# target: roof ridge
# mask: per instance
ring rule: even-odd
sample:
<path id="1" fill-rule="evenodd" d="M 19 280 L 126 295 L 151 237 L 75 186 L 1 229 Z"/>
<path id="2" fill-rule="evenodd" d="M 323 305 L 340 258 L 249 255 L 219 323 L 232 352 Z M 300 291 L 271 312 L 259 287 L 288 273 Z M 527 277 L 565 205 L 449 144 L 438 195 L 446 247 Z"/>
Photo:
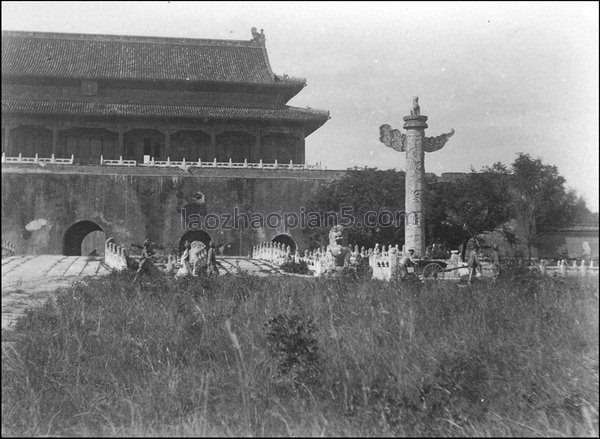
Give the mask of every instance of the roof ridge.
<path id="1" fill-rule="evenodd" d="M 110 42 L 133 43 L 159 43 L 177 45 L 193 45 L 197 46 L 201 45 L 212 46 L 237 46 L 263 49 L 266 47 L 258 45 L 251 40 L 236 40 L 214 39 L 188 38 L 127 35 L 103 34 L 65 33 L 27 31 L 2 30 L 2 38 L 17 38 L 30 39 L 34 38 L 43 39 Z"/>

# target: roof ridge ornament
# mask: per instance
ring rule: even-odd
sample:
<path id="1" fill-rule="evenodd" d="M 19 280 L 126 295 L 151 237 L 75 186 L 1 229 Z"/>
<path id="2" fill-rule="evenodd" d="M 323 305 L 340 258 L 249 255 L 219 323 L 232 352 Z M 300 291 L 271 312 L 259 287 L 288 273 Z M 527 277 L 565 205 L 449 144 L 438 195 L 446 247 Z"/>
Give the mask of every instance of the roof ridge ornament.
<path id="1" fill-rule="evenodd" d="M 256 27 L 252 27 L 251 29 L 252 37 L 253 37 L 251 41 L 253 45 L 265 46 L 265 41 L 266 39 L 264 33 L 264 29 L 261 29 L 261 31 L 259 34 Z"/>

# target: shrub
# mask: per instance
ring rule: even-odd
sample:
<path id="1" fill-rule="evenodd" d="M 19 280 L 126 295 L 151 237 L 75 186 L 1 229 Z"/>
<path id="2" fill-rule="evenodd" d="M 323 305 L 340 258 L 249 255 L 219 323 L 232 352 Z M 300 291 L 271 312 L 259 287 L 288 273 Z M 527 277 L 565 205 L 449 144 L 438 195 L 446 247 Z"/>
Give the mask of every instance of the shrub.
<path id="1" fill-rule="evenodd" d="M 300 274 L 310 274 L 310 271 L 305 261 L 301 261 L 297 263 L 293 261 L 289 261 L 280 265 L 280 269 L 285 272 L 289 273 Z"/>
<path id="2" fill-rule="evenodd" d="M 321 370 L 321 358 L 315 333 L 317 329 L 315 322 L 310 318 L 293 315 L 281 314 L 267 322 L 267 339 L 269 350 L 276 360 L 278 365 L 278 373 L 282 376 L 290 376 L 296 386 L 301 384 L 313 385 L 318 382 Z"/>

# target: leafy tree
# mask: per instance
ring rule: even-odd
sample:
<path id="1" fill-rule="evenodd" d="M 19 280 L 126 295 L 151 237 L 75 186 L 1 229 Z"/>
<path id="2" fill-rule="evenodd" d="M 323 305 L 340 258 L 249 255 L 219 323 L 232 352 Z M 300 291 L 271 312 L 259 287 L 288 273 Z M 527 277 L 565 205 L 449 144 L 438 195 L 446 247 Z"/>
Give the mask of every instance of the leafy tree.
<path id="1" fill-rule="evenodd" d="M 377 224 L 365 224 L 366 212 L 374 212 L 369 214 L 370 220 L 376 219 L 377 215 L 387 211 L 397 214 L 404 212 L 405 180 L 404 173 L 392 170 L 378 170 L 374 168 L 352 168 L 342 178 L 322 187 L 308 204 L 306 212 L 318 212 L 321 216 L 321 221 L 318 227 L 308 224 L 303 231 L 309 242 L 316 246 L 324 246 L 328 244 L 328 236 L 331 226 L 338 223 L 347 227 L 349 244 L 367 248 L 373 247 L 376 243 L 384 244 L 404 242 L 404 224 L 403 217 L 396 217 L 396 221 L 390 221 L 388 216 Z M 351 220 L 347 215 L 342 219 L 343 213 L 351 213 Z"/>
<path id="2" fill-rule="evenodd" d="M 462 177 L 450 182 L 429 183 L 428 200 L 426 213 L 428 226 L 428 242 L 441 241 L 455 248 L 484 231 L 494 230 L 511 218 L 510 174 L 505 164 L 498 162 L 490 166 L 483 167 L 478 173 L 473 169 Z M 463 245 L 463 254 L 466 247 Z"/>
<path id="3" fill-rule="evenodd" d="M 564 189 L 565 180 L 554 166 L 543 164 L 540 159 L 532 159 L 529 155 L 520 153 L 510 168 L 499 162 L 484 167 L 479 171 L 474 170 L 451 181 L 439 181 L 427 178 L 425 201 L 427 243 L 440 242 L 451 248 L 457 248 L 482 232 L 496 230 L 514 217 L 522 223 L 525 231 L 524 238 L 530 258 L 532 248 L 546 228 L 581 222 L 597 221 L 598 215 L 590 212 L 585 205 L 585 201 L 572 190 Z M 405 172 L 370 168 L 353 168 L 340 179 L 322 187 L 308 204 L 306 212 L 321 214 L 320 223 L 316 226 L 309 223 L 303 232 L 312 246 L 324 246 L 328 244 L 328 234 L 332 225 L 339 223 L 347 226 L 349 243 L 369 248 L 377 244 L 404 243 L 404 218 L 396 216 L 393 224 L 364 224 L 366 212 L 381 213 L 387 211 L 398 214 L 404 211 L 405 184 Z M 352 214 L 352 223 L 348 226 L 347 219 L 339 218 L 343 209 Z M 508 241 L 514 244 L 517 239 L 504 229 L 504 233 Z"/>
<path id="4" fill-rule="evenodd" d="M 523 224 L 524 230 L 524 236 L 528 252 L 528 258 L 531 259 L 531 248 L 538 243 L 546 229 L 564 226 L 593 217 L 585 205 L 585 201 L 573 191 L 565 188 L 565 178 L 560 175 L 556 166 L 545 164 L 538 158 L 534 159 L 529 154 L 519 153 L 512 165 L 513 179 L 513 189 L 515 193 L 514 206 L 515 213 Z"/>

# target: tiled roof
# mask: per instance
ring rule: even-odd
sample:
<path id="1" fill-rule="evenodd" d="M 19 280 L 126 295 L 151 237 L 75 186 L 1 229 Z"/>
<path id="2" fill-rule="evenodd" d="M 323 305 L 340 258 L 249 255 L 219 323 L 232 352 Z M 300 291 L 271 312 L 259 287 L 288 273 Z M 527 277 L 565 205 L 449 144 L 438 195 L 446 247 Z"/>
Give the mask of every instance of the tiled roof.
<path id="1" fill-rule="evenodd" d="M 91 79 L 201 81 L 281 86 L 302 84 L 306 81 L 301 78 L 286 78 L 274 75 L 269 64 L 265 46 L 251 41 L 190 39 L 49 33 L 4 31 L 2 35 L 2 75 L 47 78 L 66 78 Z"/>
<path id="2" fill-rule="evenodd" d="M 285 121 L 304 122 L 309 124 L 312 130 L 317 129 L 329 119 L 329 111 L 288 107 L 275 109 L 179 105 L 137 104 L 113 104 L 55 100 L 51 101 L 24 99 L 8 99 L 2 98 L 2 113 L 18 113 L 39 114 L 97 116 L 142 117 L 161 117 L 190 118 L 194 119 L 203 118 L 249 120 L 274 121 Z"/>

